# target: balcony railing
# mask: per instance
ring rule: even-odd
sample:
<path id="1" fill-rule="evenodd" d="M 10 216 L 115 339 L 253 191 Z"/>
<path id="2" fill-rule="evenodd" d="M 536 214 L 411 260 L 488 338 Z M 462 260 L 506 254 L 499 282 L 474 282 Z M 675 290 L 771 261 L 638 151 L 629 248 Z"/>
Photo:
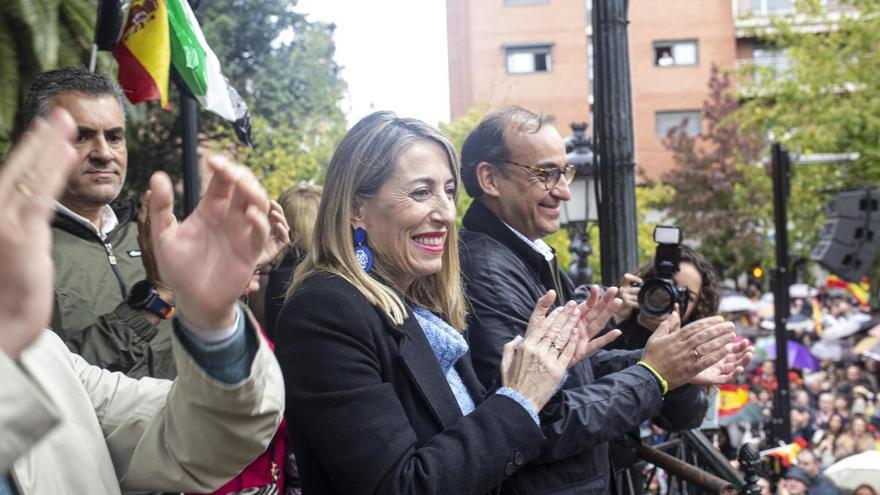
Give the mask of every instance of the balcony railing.
<path id="1" fill-rule="evenodd" d="M 732 0 L 732 10 L 737 38 L 751 37 L 756 29 L 764 29 L 771 26 L 771 21 L 774 16 L 795 14 L 795 0 Z M 796 13 L 793 23 L 801 30 L 807 32 L 827 32 L 834 29 L 841 16 L 852 13 L 852 9 L 840 3 L 840 0 L 824 0 L 823 4 L 826 15 L 823 19 Z"/>

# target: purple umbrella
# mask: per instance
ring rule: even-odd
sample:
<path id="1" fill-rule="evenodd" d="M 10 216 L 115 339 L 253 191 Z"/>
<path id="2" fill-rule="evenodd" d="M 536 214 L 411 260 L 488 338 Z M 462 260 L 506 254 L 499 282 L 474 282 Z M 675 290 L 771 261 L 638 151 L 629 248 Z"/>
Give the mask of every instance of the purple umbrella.
<path id="1" fill-rule="evenodd" d="M 814 357 L 806 347 L 792 340 L 788 340 L 787 344 L 788 364 L 790 368 L 799 368 L 814 371 L 818 371 L 820 367 L 818 360 Z M 776 359 L 776 345 L 774 341 L 772 344 L 766 347 L 766 351 L 769 358 Z"/>

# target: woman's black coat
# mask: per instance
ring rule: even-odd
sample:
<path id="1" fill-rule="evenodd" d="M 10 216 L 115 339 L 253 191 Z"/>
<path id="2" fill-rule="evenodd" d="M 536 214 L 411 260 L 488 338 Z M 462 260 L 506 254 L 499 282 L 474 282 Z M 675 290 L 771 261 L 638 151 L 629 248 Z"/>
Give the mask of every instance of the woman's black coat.
<path id="1" fill-rule="evenodd" d="M 428 341 L 412 315 L 400 327 L 391 323 L 350 284 L 339 276 L 320 274 L 307 279 L 283 309 L 278 322 L 276 353 L 284 374 L 287 398 L 285 415 L 299 467 L 304 494 L 394 494 L 437 493 L 461 495 L 487 493 L 538 453 L 543 435 L 526 410 L 507 396 L 492 394 L 483 399 L 484 393 L 466 354 L 455 366 L 479 407 L 464 418 Z"/>

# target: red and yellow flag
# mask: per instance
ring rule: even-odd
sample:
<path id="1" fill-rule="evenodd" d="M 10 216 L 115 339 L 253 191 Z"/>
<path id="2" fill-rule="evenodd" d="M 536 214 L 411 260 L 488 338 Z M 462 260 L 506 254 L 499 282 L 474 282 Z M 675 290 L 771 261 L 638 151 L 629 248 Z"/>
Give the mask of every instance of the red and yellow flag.
<path id="1" fill-rule="evenodd" d="M 869 298 L 870 284 L 866 276 L 858 283 L 850 283 L 832 274 L 828 278 L 826 282 L 826 286 L 846 289 L 857 301 L 860 306 L 867 307 L 869 302 Z"/>
<path id="2" fill-rule="evenodd" d="M 719 406 L 718 413 L 719 417 L 730 416 L 737 413 L 745 407 L 749 400 L 749 389 L 748 385 L 740 385 L 726 384 L 720 386 L 719 395 Z"/>
<path id="3" fill-rule="evenodd" d="M 113 51 L 114 58 L 119 62 L 118 80 L 132 105 L 149 100 L 160 100 L 163 107 L 167 104 L 168 95 L 171 53 L 169 25 L 165 0 L 132 0 L 122 38 Z"/>

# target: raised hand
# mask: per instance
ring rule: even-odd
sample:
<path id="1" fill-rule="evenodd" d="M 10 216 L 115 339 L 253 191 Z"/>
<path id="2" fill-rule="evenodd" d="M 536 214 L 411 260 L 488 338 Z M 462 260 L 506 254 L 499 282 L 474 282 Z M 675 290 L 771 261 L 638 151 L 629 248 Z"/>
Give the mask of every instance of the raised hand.
<path id="1" fill-rule="evenodd" d="M 720 385 L 733 382 L 736 377 L 742 373 L 752 360 L 754 355 L 754 347 L 746 340 L 742 340 L 727 345 L 730 351 L 729 355 L 705 369 L 693 378 L 689 383 L 700 385 Z"/>
<path id="2" fill-rule="evenodd" d="M 47 119 L 37 118 L 23 138 L 13 149 L 0 166 L 0 217 L 3 227 L 0 232 L 0 300 L 0 350 L 16 361 L 21 352 L 37 338 L 51 317 L 54 273 L 51 255 L 51 232 L 49 224 L 54 212 L 53 200 L 61 194 L 69 176 L 78 165 L 74 148 L 71 144 L 75 131 L 75 125 L 69 114 L 63 110 L 55 110 Z"/>
<path id="3" fill-rule="evenodd" d="M 152 194 L 150 201 L 151 232 L 156 257 L 162 279 L 174 291 L 178 313 L 192 326 L 204 330 L 228 328 L 234 323 L 236 300 L 252 275 L 259 255 L 264 249 L 270 228 L 268 216 L 270 201 L 252 173 L 245 167 L 233 164 L 220 157 L 212 157 L 209 162 L 213 175 L 205 193 L 198 206 L 182 223 L 178 223 L 173 214 L 173 196 L 170 178 L 162 172 L 154 173 L 150 183 Z"/>
<path id="4" fill-rule="evenodd" d="M 620 336 L 622 331 L 615 329 L 600 337 L 594 338 L 603 330 L 610 319 L 621 306 L 623 301 L 616 297 L 619 289 L 610 286 L 600 298 L 598 286 L 594 285 L 590 288 L 590 296 L 578 306 L 581 316 L 576 329 L 580 337 L 575 353 L 569 365 L 571 367 L 588 357 Z"/>
<path id="5" fill-rule="evenodd" d="M 580 313 L 575 302 L 554 309 L 548 316 L 547 312 L 555 299 L 555 292 L 549 291 L 537 301 L 524 338 L 518 336 L 503 347 L 501 368 L 503 385 L 517 391 L 531 403 L 535 411 L 540 411 L 556 390 L 575 352 L 580 337 L 575 329 L 580 319 Z"/>
<path id="6" fill-rule="evenodd" d="M 289 226 L 281 206 L 277 201 L 270 201 L 269 221 L 271 226 L 271 233 L 257 262 L 257 268 L 260 269 L 272 263 L 290 242 L 289 231 Z"/>
<path id="7" fill-rule="evenodd" d="M 654 368 L 668 383 L 670 390 L 690 382 L 703 371 L 728 357 L 734 351 L 731 345 L 735 337 L 733 324 L 718 316 L 703 318 L 680 328 L 680 318 L 676 309 L 662 322 L 649 339 L 644 350 L 642 360 Z"/>

